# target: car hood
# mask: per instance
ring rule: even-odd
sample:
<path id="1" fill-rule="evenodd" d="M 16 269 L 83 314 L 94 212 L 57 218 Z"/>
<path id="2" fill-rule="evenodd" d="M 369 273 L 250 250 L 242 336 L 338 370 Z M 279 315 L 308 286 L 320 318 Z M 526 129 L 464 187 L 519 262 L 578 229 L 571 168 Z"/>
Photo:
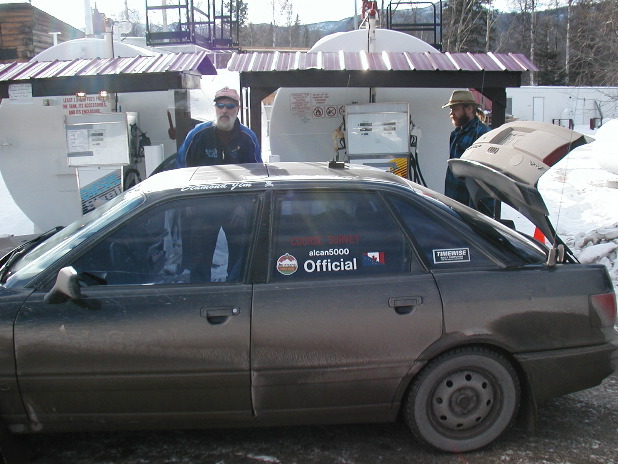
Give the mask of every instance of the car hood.
<path id="1" fill-rule="evenodd" d="M 509 205 L 526 217 L 545 235 L 552 244 L 556 242 L 555 232 L 548 217 L 549 213 L 544 201 L 537 187 L 538 179 L 554 165 L 576 147 L 589 143 L 592 139 L 570 129 L 546 123 L 530 121 L 517 121 L 505 124 L 485 134 L 466 150 L 460 159 L 452 159 L 448 161 L 449 167 L 455 176 L 464 179 L 473 201 L 477 205 L 480 198 L 489 196 Z"/>

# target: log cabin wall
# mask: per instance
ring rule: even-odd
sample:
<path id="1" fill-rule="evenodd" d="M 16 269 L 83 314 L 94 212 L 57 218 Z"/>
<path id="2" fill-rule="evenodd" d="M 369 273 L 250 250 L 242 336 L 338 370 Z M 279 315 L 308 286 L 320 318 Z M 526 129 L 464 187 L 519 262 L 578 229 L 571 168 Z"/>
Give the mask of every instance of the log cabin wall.
<path id="1" fill-rule="evenodd" d="M 42 51 L 53 46 L 54 40 L 52 32 L 61 32 L 58 36 L 58 43 L 84 37 L 84 32 L 69 25 L 27 3 L 11 3 L 7 4 L 0 4 L 0 63 L 19 62 L 26 62 Z"/>

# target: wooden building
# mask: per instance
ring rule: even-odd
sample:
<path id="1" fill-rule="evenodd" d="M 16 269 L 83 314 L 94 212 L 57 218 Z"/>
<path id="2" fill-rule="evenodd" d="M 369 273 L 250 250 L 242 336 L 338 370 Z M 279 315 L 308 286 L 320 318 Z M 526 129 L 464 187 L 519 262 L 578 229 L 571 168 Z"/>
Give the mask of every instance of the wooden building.
<path id="1" fill-rule="evenodd" d="M 0 4 L 0 63 L 16 62 L 26 62 L 42 51 L 54 45 L 54 33 L 59 32 L 57 39 L 58 43 L 84 37 L 84 32 L 69 25 L 27 3 Z"/>

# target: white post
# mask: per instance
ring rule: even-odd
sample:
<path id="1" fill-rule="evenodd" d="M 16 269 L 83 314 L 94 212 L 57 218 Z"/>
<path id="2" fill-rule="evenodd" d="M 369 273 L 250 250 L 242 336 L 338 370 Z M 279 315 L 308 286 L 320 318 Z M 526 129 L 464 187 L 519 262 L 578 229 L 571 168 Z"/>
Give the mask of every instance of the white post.
<path id="1" fill-rule="evenodd" d="M 113 21 L 109 18 L 105 18 L 105 31 L 103 34 L 105 41 L 105 45 L 106 53 L 108 58 L 114 58 L 113 41 Z"/>
<path id="2" fill-rule="evenodd" d="M 85 25 L 85 31 L 86 37 L 90 37 L 93 36 L 93 24 L 92 11 L 90 3 L 90 0 L 84 0 Z"/>
<path id="3" fill-rule="evenodd" d="M 167 13 L 167 9 L 162 9 L 162 13 L 163 29 L 164 32 L 168 32 L 169 31 Z M 167 4 L 167 0 L 162 0 L 162 6 L 164 6 L 164 8 Z"/>
<path id="4" fill-rule="evenodd" d="M 49 34 L 53 36 L 53 46 L 57 45 L 58 43 L 58 35 L 60 35 L 63 33 L 59 32 L 49 32 Z"/>

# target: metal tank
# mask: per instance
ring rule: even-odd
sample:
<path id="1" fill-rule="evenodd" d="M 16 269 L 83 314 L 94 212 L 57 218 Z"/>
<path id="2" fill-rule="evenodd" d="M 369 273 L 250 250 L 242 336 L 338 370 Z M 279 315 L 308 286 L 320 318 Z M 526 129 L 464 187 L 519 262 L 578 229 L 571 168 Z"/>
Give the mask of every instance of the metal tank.
<path id="1" fill-rule="evenodd" d="M 444 188 L 444 179 L 449 153 L 449 135 L 453 128 L 449 118 L 448 110 L 441 107 L 448 100 L 453 88 L 279 88 L 273 103 L 269 126 L 271 156 L 282 161 L 329 161 L 336 155 L 333 133 L 343 124 L 346 105 L 395 102 L 408 104 L 411 118 L 415 126 L 415 133 L 418 137 L 418 162 L 422 174 L 429 188 L 442 192 Z M 348 32 L 329 35 L 316 43 L 310 52 L 364 51 L 371 52 L 421 52 L 440 53 L 435 48 L 417 38 L 397 31 L 369 27 Z"/>

